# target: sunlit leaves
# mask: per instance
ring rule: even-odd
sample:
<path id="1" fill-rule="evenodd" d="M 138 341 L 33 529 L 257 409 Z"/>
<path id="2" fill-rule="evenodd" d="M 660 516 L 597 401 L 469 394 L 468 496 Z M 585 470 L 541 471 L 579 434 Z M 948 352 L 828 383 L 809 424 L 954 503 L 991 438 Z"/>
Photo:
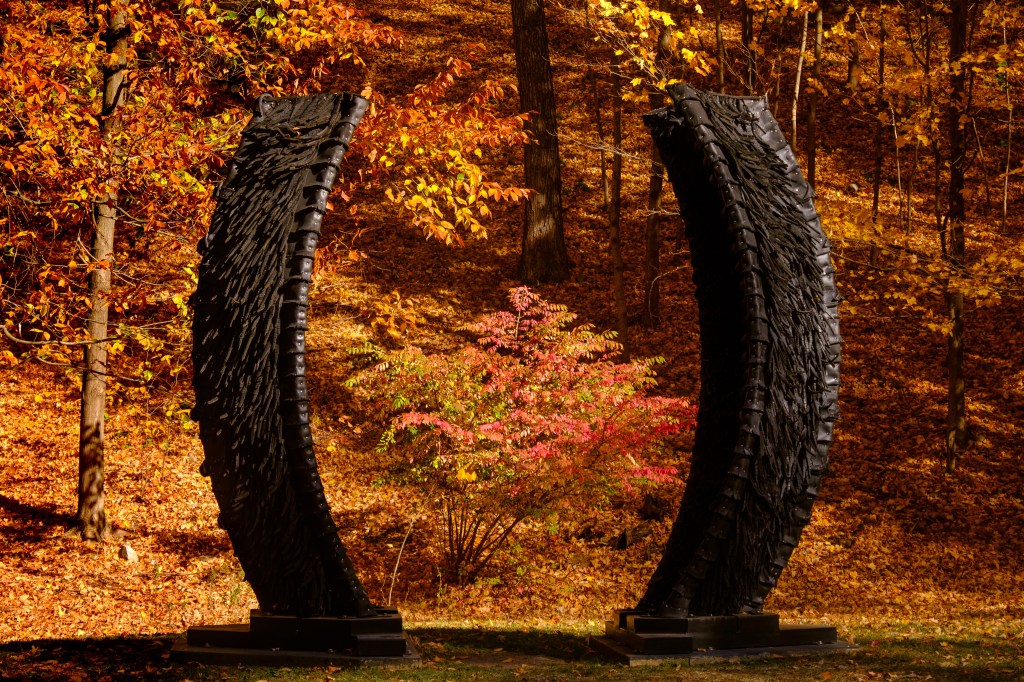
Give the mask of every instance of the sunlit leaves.
<path id="1" fill-rule="evenodd" d="M 457 81 L 471 70 L 471 65 L 463 60 L 451 58 L 443 70 L 429 83 L 418 86 L 405 97 L 405 103 L 387 102 L 380 96 L 371 95 L 373 106 L 365 118 L 351 153 L 363 156 L 369 164 L 363 178 L 380 183 L 387 198 L 404 209 L 414 225 L 426 235 L 448 244 L 461 243 L 464 235 L 486 236 L 485 220 L 491 216 L 491 202 L 516 202 L 525 197 L 525 190 L 504 186 L 488 180 L 479 162 L 487 149 L 518 145 L 527 141 L 521 115 L 501 115 L 499 106 L 514 90 L 511 86 L 486 80 L 464 99 L 452 101 L 449 92 Z"/>
<path id="2" fill-rule="evenodd" d="M 33 0 L 10 2 L 0 37 L 4 69 L 0 71 L 0 145 L 12 152 L 4 155 L 0 179 L 7 202 L 6 237 L 1 270 L 7 327 L 37 340 L 80 341 L 82 321 L 89 304 L 84 292 L 91 269 L 83 243 L 91 229 L 93 199 L 117 189 L 120 231 L 129 236 L 116 247 L 111 307 L 121 331 L 109 348 L 118 373 L 140 377 L 145 384 L 177 375 L 188 363 L 189 320 L 185 299 L 193 284 L 194 246 L 213 210 L 212 186 L 249 113 L 237 95 L 284 91 L 284 77 L 294 72 L 286 54 L 317 48 L 313 69 L 354 54 L 358 43 L 374 45 L 395 41 L 393 31 L 367 22 L 356 12 L 334 3 L 307 3 L 292 9 L 287 0 L 252 7 L 251 11 L 278 18 L 271 37 L 266 26 L 254 33 L 241 9 L 230 10 L 202 0 L 181 0 L 177 3 L 117 2 L 128 18 L 129 46 L 125 52 L 127 89 L 118 110 L 118 127 L 105 141 L 98 125 L 104 67 L 113 65 L 119 56 L 107 54 L 102 36 L 107 5 L 99 5 L 94 16 L 86 16 L 83 5 L 60 6 Z M 132 260 L 149 249 L 165 248 L 179 240 L 187 245 L 187 254 L 175 259 L 177 270 L 146 281 Z M 59 346 L 32 346 L 25 352 L 67 363 L 73 362 Z M 149 320 L 144 332 L 132 326 L 139 314 Z M 316 90 L 319 81 L 310 77 L 305 84 Z M 75 260 L 87 266 L 58 266 Z"/>
<path id="3" fill-rule="evenodd" d="M 586 21 L 595 31 L 599 39 L 609 45 L 621 59 L 620 63 L 621 75 L 627 79 L 634 88 L 642 85 L 644 89 L 663 88 L 669 83 L 680 80 L 688 73 L 703 75 L 710 73 L 710 66 L 699 44 L 696 28 L 692 26 L 686 31 L 679 29 L 671 14 L 654 9 L 643 0 L 589 0 L 596 22 Z M 668 39 L 667 49 L 673 65 L 666 64 L 664 59 L 659 59 L 659 40 L 663 32 Z M 698 14 L 703 13 L 699 4 L 684 2 L 684 6 L 691 7 Z"/>
<path id="4" fill-rule="evenodd" d="M 587 325 L 573 327 L 576 318 L 563 307 L 549 304 L 524 287 L 510 291 L 511 309 L 488 316 L 465 329 L 478 336 L 478 342 L 451 353 L 429 355 L 413 347 L 390 353 L 369 349 L 374 365 L 351 384 L 393 418 L 381 440 L 381 450 L 408 464 L 408 474 L 440 497 L 445 514 L 455 509 L 497 529 L 508 529 L 527 516 L 556 508 L 569 515 L 575 500 L 585 493 L 588 505 L 599 504 L 611 491 L 630 492 L 652 482 L 664 482 L 673 476 L 670 438 L 692 424 L 693 411 L 685 400 L 647 396 L 654 383 L 653 361 L 620 363 L 614 360 L 619 348 L 609 333 L 596 333 Z M 458 543 L 448 546 L 450 566 L 472 572 L 478 567 L 450 553 L 473 549 Z M 450 537 L 459 533 L 455 519 L 444 519 Z"/>

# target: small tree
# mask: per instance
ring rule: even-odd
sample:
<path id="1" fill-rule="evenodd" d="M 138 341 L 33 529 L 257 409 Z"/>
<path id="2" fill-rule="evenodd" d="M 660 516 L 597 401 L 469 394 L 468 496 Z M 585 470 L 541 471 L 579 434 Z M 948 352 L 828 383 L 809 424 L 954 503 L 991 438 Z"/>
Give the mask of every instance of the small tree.
<path id="1" fill-rule="evenodd" d="M 610 332 L 595 333 L 589 325 L 571 327 L 577 317 L 563 307 L 547 303 L 524 287 L 510 291 L 512 310 L 493 314 L 465 328 L 478 336 L 478 342 L 451 354 L 428 355 L 415 348 L 375 356 L 382 361 L 352 382 L 374 398 L 376 406 L 394 415 L 380 442 L 380 450 L 395 455 L 395 461 L 434 497 L 444 533 L 445 579 L 462 583 L 474 580 L 525 518 L 556 510 L 600 505 L 612 494 L 633 494 L 652 483 L 670 480 L 677 470 L 663 464 L 671 437 L 692 425 L 693 412 L 687 400 L 647 396 L 655 381 L 652 367 L 658 360 L 616 364 L 619 347 Z"/>
<path id="2" fill-rule="evenodd" d="M 117 189 L 112 187 L 95 201 L 95 227 L 90 254 L 94 267 L 90 275 L 89 294 L 90 305 L 87 320 L 88 335 L 92 343 L 85 345 L 80 420 L 79 467 L 76 520 L 83 540 L 102 540 L 110 533 L 104 506 L 104 414 L 106 402 L 108 303 L 111 287 L 111 261 L 114 255 L 114 240 L 117 218 Z M 130 31 L 124 9 L 109 4 L 106 11 L 106 29 L 103 36 L 107 56 L 103 66 L 103 98 L 99 121 L 100 131 L 110 156 L 111 166 L 116 162 L 117 152 L 116 138 L 122 127 L 118 110 L 125 94 L 125 71 Z"/>

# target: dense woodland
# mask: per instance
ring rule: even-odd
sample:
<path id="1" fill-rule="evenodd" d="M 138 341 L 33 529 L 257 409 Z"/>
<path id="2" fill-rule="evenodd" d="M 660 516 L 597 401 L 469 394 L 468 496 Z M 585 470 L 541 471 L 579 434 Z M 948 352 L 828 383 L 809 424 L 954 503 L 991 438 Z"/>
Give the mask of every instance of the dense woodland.
<path id="1" fill-rule="evenodd" d="M 372 598 L 420 620 L 507 619 L 540 625 L 591 624 L 636 600 L 659 557 L 681 495 L 699 379 L 699 340 L 688 250 L 675 198 L 640 117 L 668 103 L 663 86 L 680 81 L 725 93 L 766 97 L 813 185 L 844 299 L 841 413 L 828 474 L 810 526 L 767 606 L 791 619 L 826 618 L 846 628 L 897 622 L 1004 642 L 1020 656 L 1024 633 L 1024 135 L 1019 129 L 1024 88 L 1024 6 L 985 0 L 835 2 L 792 0 L 611 0 L 338 3 L 331 0 L 148 0 L 115 3 L 0 0 L 0 274 L 4 331 L 0 344 L 0 548 L 0 642 L 171 633 L 193 624 L 242 621 L 255 602 L 216 522 L 217 506 L 199 468 L 203 455 L 192 420 L 190 297 L 215 195 L 257 96 L 349 91 L 372 101 L 344 163 L 317 253 L 307 356 L 318 461 L 336 522 Z M 538 361 L 494 365 L 477 340 L 502 343 L 509 315 L 533 316 L 547 332 L 515 348 Z M 543 390 L 549 408 L 496 417 L 490 396 Z M 591 400 L 561 394 L 536 378 L 571 376 L 594 382 Z M 559 465 L 531 469 L 531 454 L 542 441 Z M 615 437 L 576 437 L 592 423 L 606 424 Z M 515 474 L 500 480 L 485 474 L 499 466 Z M 492 437 L 497 423 L 519 439 Z M 483 452 L 465 443 L 501 443 Z"/>

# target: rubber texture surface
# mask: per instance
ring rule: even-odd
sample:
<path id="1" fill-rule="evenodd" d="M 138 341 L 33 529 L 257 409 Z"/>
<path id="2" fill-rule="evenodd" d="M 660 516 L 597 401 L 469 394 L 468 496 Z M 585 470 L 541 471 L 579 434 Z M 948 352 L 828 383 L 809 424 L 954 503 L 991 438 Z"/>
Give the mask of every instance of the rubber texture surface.
<path id="1" fill-rule="evenodd" d="M 678 517 L 663 556 L 637 608 L 665 617 L 760 613 L 765 596 L 775 586 L 809 519 L 820 480 L 826 469 L 838 402 L 840 347 L 838 301 L 828 242 L 813 204 L 813 194 L 764 99 L 709 94 L 682 84 L 669 88 L 675 106 L 648 114 L 645 119 L 666 165 L 685 219 L 691 248 L 701 331 L 701 390 L 691 468 Z"/>
<path id="2" fill-rule="evenodd" d="M 260 98 L 227 174 L 217 193 L 218 201 L 209 232 L 199 247 L 203 256 L 193 305 L 195 412 L 205 453 L 202 472 L 210 477 L 221 512 L 218 522 L 226 531 L 263 612 L 296 615 L 359 616 L 376 615 L 345 551 L 324 494 L 313 449 L 305 373 L 305 340 L 309 285 L 314 255 L 328 198 L 354 130 L 365 111 L 368 102 L 351 94 L 329 94 L 294 98 Z"/>

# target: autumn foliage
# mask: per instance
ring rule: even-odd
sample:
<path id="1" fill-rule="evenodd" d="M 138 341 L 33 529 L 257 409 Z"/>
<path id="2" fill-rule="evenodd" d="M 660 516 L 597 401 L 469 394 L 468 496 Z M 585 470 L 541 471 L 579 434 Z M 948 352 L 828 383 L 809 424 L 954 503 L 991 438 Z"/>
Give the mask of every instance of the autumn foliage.
<path id="1" fill-rule="evenodd" d="M 653 367 L 660 359 L 622 363 L 615 359 L 621 348 L 610 333 L 595 333 L 590 325 L 576 325 L 576 315 L 544 300 L 525 287 L 509 291 L 511 310 L 498 312 L 464 328 L 479 338 L 455 352 L 429 355 L 414 346 L 386 354 L 374 347 L 361 349 L 376 364 L 351 382 L 383 414 L 393 414 L 377 449 L 393 458 L 398 479 L 419 486 L 440 513 L 447 580 L 473 581 L 523 520 L 557 510 L 572 516 L 571 509 L 602 509 L 611 496 L 633 495 L 653 485 L 677 481 L 672 438 L 692 425 L 694 415 L 688 400 L 647 395 L 655 383 Z"/>
<path id="2" fill-rule="evenodd" d="M 1019 458 L 1024 435 L 1024 144 L 1020 131 L 1024 69 L 1024 16 L 1018 3 L 970 2 L 968 50 L 950 61 L 950 0 L 825 3 L 819 75 L 814 75 L 813 29 L 801 49 L 803 22 L 818 6 L 801 0 L 700 3 L 638 0 L 546 3 L 558 107 L 569 280 L 508 299 L 521 242 L 523 116 L 517 111 L 509 16 L 503 3 L 409 2 L 354 6 L 323 0 L 146 0 L 116 2 L 128 15 L 127 89 L 119 130 L 107 144 L 98 129 L 104 59 L 104 4 L 0 0 L 0 316 L 8 334 L 0 342 L 0 642 L 167 634 L 200 623 L 243 622 L 255 604 L 221 529 L 192 423 L 189 298 L 216 188 L 257 96 L 347 90 L 372 100 L 339 177 L 317 253 L 307 336 L 312 425 L 323 480 L 343 539 L 375 603 L 399 605 L 410 620 L 519 618 L 532 624 L 598 623 L 610 608 L 632 605 L 661 555 L 689 466 L 688 399 L 700 393 L 700 344 L 687 247 L 670 188 L 656 212 L 647 201 L 654 166 L 641 116 L 672 79 L 736 95 L 765 95 L 779 121 L 797 111 L 797 158 L 806 169 L 809 96 L 817 93 L 817 208 L 833 245 L 844 335 L 840 420 L 813 518 L 767 606 L 788 620 L 819 619 L 850 627 L 910 622 L 933 639 L 940 631 L 1021 648 L 1024 617 L 1024 483 Z M 86 545 L 62 535 L 74 503 L 79 357 L 88 300 L 93 201 L 114 188 L 119 198 L 113 272 L 107 446 L 107 512 L 124 539 Z M 615 328 L 602 166 L 616 152 L 622 160 L 623 311 L 634 355 L 666 358 L 662 365 L 619 362 L 613 340 L 593 330 Z M 964 297 L 968 439 L 952 474 L 942 465 L 947 393 L 948 291 Z M 948 260 L 951 124 L 965 137 L 966 262 L 954 267 Z M 650 302 L 642 279 L 647 221 L 660 219 L 661 327 L 637 324 Z M 612 97 L 623 93 L 621 150 L 611 150 Z M 138 564 L 118 558 L 124 541 L 139 551 Z M 953 97 L 964 105 L 962 117 L 948 115 Z M 42 679 L 72 679 L 63 668 Z"/>
<path id="3" fill-rule="evenodd" d="M 5 325 L 14 335 L 38 345 L 3 351 L 0 360 L 11 365 L 21 353 L 72 368 L 76 362 L 68 347 L 49 342 L 82 342 L 90 262 L 81 235 L 89 231 L 94 198 L 116 188 L 120 196 L 120 233 L 115 250 L 115 284 L 110 304 L 117 332 L 109 350 L 121 390 L 175 386 L 188 361 L 189 315 L 185 302 L 194 284 L 196 257 L 191 248 L 200 238 L 213 210 L 213 188 L 249 114 L 246 102 L 262 92 L 300 94 L 321 89 L 334 70 L 358 71 L 365 66 L 361 50 L 402 45 L 402 36 L 388 26 L 368 21 L 361 12 L 334 3 L 292 3 L 288 0 L 239 6 L 184 0 L 177 3 L 147 2 L 118 4 L 129 16 L 128 92 L 118 113 L 122 125 L 107 144 L 98 127 L 103 62 L 102 5 L 92 14 L 38 2 L 14 2 L 1 39 L 5 68 L 0 71 L 0 88 L 9 105 L 0 110 L 0 140 L 13 153 L 4 157 L 0 173 L 8 205 L 0 223 L 6 231 L 0 278 L 5 290 Z M 357 185 L 376 187 L 378 182 L 418 229 L 449 244 L 465 235 L 485 235 L 493 201 L 514 203 L 524 195 L 519 189 L 489 180 L 479 164 L 485 150 L 522 143 L 522 118 L 495 110 L 512 88 L 490 80 L 464 98 L 452 98 L 450 88 L 473 69 L 468 60 L 451 58 L 432 82 L 416 85 L 406 97 L 390 100 L 366 90 L 373 102 L 350 156 L 360 163 L 341 184 L 340 199 L 347 202 Z M 340 251 L 343 260 L 359 259 L 356 249 Z M 175 263 L 171 273 L 151 267 L 162 262 Z"/>

